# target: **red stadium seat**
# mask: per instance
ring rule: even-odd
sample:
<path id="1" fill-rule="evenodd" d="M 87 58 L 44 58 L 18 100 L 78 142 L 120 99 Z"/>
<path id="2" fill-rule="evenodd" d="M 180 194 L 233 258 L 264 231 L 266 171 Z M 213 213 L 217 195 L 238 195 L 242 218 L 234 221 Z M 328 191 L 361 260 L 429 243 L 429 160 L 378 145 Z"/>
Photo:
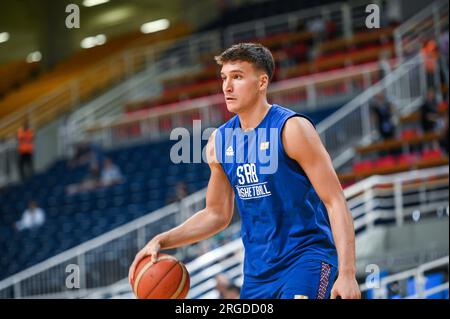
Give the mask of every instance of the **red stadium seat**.
<path id="1" fill-rule="evenodd" d="M 395 166 L 397 163 L 395 159 L 392 155 L 388 155 L 380 158 L 375 162 L 375 166 L 378 168 L 385 168 L 393 166 Z"/>
<path id="2" fill-rule="evenodd" d="M 443 155 L 443 154 L 442 150 L 438 149 L 434 149 L 432 150 L 426 150 L 422 152 L 421 157 L 422 160 L 432 160 L 441 158 Z"/>
<path id="3" fill-rule="evenodd" d="M 415 163 L 418 159 L 417 155 L 413 153 L 403 153 L 405 154 L 401 154 L 398 158 L 398 163 L 401 165 L 410 165 Z"/>
<path id="4" fill-rule="evenodd" d="M 413 129 L 406 129 L 401 132 L 401 136 L 402 140 L 408 140 L 418 136 L 418 134 L 417 130 Z"/>
<path id="5" fill-rule="evenodd" d="M 362 160 L 364 161 L 360 161 L 353 164 L 353 171 L 356 173 L 360 173 L 369 171 L 373 169 L 374 168 L 374 164 L 372 161 L 368 160 Z"/>

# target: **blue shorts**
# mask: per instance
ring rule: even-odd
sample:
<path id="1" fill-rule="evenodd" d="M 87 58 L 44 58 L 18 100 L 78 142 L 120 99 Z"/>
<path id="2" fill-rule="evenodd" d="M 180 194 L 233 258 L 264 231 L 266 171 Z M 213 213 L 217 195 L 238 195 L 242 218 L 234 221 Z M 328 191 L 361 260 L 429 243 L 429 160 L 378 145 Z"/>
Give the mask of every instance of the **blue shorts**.
<path id="1" fill-rule="evenodd" d="M 295 266 L 285 271 L 275 280 L 266 282 L 248 281 L 244 280 L 240 296 L 241 299 L 329 299 L 332 286 L 336 278 L 337 272 L 336 267 L 320 260 L 309 260 L 303 261 Z"/>

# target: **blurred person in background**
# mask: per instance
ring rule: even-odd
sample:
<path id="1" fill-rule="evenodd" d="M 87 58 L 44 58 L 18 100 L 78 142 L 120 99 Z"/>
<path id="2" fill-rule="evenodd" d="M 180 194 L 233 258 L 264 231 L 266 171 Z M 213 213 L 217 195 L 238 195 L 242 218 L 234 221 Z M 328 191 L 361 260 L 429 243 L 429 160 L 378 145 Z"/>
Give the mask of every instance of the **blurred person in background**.
<path id="1" fill-rule="evenodd" d="M 18 147 L 18 163 L 20 176 L 22 181 L 23 181 L 32 176 L 34 171 L 33 166 L 33 157 L 34 147 L 33 143 L 34 139 L 34 130 L 29 127 L 28 121 L 25 121 L 19 129 L 17 133 Z"/>
<path id="2" fill-rule="evenodd" d="M 87 141 L 83 141 L 75 146 L 75 153 L 73 157 L 68 164 L 70 168 L 74 168 L 78 166 L 89 164 L 90 165 L 95 165 L 102 161 L 102 153 L 99 147 L 93 143 Z"/>
<path id="3" fill-rule="evenodd" d="M 34 200 L 30 200 L 28 205 L 28 209 L 25 210 L 22 216 L 21 220 L 18 221 L 13 225 L 15 229 L 21 231 L 25 229 L 32 229 L 37 228 L 43 225 L 45 221 L 45 213 L 37 204 Z"/>
<path id="4" fill-rule="evenodd" d="M 396 129 L 393 120 L 393 106 L 386 99 L 384 94 L 380 91 L 375 97 L 371 104 L 370 109 L 373 116 L 375 120 L 377 129 L 380 137 L 384 140 L 394 138 Z"/>
<path id="5" fill-rule="evenodd" d="M 337 38 L 338 33 L 337 30 L 337 25 L 335 21 L 331 19 L 327 18 L 325 22 L 325 26 L 326 36 L 327 40 L 332 40 L 336 38 Z"/>
<path id="6" fill-rule="evenodd" d="M 103 160 L 103 165 L 101 175 L 101 186 L 106 187 L 116 184 L 120 183 L 123 181 L 123 177 L 119 168 L 116 164 L 114 164 L 110 158 L 105 158 L 104 162 Z"/>
<path id="7" fill-rule="evenodd" d="M 92 162 L 89 168 L 89 173 L 85 177 L 80 183 L 74 183 L 67 186 L 66 191 L 67 195 L 73 195 L 82 192 L 91 191 L 101 186 L 101 175 L 99 166 L 97 162 Z"/>
<path id="8" fill-rule="evenodd" d="M 449 61 L 449 30 L 447 29 L 440 34 L 438 42 L 439 42 L 439 48 L 441 56 L 443 57 L 447 65 L 448 65 Z"/>
<path id="9" fill-rule="evenodd" d="M 438 83 L 435 82 L 435 72 L 437 67 L 438 59 L 438 48 L 435 39 L 428 39 L 424 44 L 421 50 L 426 72 L 427 83 L 427 87 L 437 88 Z"/>
<path id="10" fill-rule="evenodd" d="M 427 95 L 426 99 L 420 108 L 420 120 L 422 131 L 424 134 L 435 131 L 437 129 L 441 119 L 438 112 L 438 106 L 436 101 L 435 94 L 434 90 L 431 88 L 427 91 Z"/>
<path id="11" fill-rule="evenodd" d="M 216 275 L 215 279 L 216 281 L 216 289 L 219 293 L 219 298 L 217 299 L 225 299 L 226 293 L 227 295 L 227 290 L 230 284 L 230 282 L 227 276 L 221 273 L 221 274 Z"/>
<path id="12" fill-rule="evenodd" d="M 315 18 L 307 23 L 307 30 L 311 32 L 313 36 L 314 46 L 320 45 L 326 38 L 326 26 L 325 21 L 321 18 Z"/>
<path id="13" fill-rule="evenodd" d="M 240 297 L 240 288 L 236 285 L 232 283 L 227 288 L 225 296 L 225 299 L 239 299 Z"/>
<path id="14" fill-rule="evenodd" d="M 225 298 L 226 290 L 230 282 L 227 277 L 223 274 L 218 274 L 216 277 L 216 289 L 219 293 L 219 299 L 223 299 Z"/>
<path id="15" fill-rule="evenodd" d="M 219 295 L 218 299 L 239 299 L 240 295 L 240 288 L 231 282 L 225 274 L 219 273 L 221 274 L 216 275 L 215 279 L 216 281 L 216 289 L 219 293 Z"/>

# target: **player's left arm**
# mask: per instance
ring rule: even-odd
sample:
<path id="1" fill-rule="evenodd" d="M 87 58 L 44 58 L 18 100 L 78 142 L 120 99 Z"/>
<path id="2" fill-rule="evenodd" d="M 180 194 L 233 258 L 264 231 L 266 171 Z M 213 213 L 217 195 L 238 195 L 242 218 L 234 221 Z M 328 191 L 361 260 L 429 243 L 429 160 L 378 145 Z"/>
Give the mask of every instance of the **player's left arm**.
<path id="1" fill-rule="evenodd" d="M 355 256 L 355 239 L 353 221 L 352 217 L 348 209 L 345 197 L 336 173 L 332 165 L 331 158 L 323 145 L 318 134 L 313 126 L 307 119 L 300 117 L 293 117 L 288 119 L 282 132 L 282 141 L 286 154 L 300 165 L 308 177 L 318 195 L 326 207 L 329 217 L 338 255 L 338 277 L 331 291 L 331 298 L 335 298 L 339 296 L 343 299 L 353 299 L 360 298 L 360 291 L 355 277 L 356 273 Z"/>

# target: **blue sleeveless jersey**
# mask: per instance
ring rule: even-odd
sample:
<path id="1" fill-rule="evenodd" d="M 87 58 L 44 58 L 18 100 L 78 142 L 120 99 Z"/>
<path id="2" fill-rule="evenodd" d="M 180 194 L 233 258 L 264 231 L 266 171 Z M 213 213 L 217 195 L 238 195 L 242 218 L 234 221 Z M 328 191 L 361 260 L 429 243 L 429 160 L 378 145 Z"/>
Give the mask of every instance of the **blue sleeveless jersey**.
<path id="1" fill-rule="evenodd" d="M 266 281 L 275 279 L 293 267 L 301 266 L 301 260 L 321 260 L 337 267 L 337 254 L 326 209 L 303 170 L 296 161 L 288 157 L 283 148 L 281 137 L 281 131 L 286 121 L 293 116 L 305 116 L 274 104 L 269 109 L 265 117 L 255 129 L 248 132 L 241 131 L 239 117 L 235 116 L 217 129 L 215 140 L 216 155 L 234 191 L 242 225 L 241 234 L 245 250 L 244 267 L 245 281 Z"/>

